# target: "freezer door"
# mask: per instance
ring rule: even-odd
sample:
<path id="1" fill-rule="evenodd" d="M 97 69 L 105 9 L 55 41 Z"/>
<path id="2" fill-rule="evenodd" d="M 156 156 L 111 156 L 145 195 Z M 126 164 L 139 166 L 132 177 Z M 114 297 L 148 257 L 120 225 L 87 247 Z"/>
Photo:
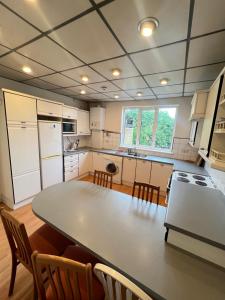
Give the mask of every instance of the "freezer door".
<path id="1" fill-rule="evenodd" d="M 42 184 L 42 188 L 44 189 L 55 184 L 61 183 L 63 180 L 63 171 L 62 156 L 52 156 L 54 157 L 50 157 L 41 160 L 41 164 Z"/>
<path id="2" fill-rule="evenodd" d="M 40 147 L 41 157 L 42 159 L 47 158 L 51 156 L 62 155 L 62 126 L 60 122 L 40 121 L 39 122 L 39 135 Z"/>

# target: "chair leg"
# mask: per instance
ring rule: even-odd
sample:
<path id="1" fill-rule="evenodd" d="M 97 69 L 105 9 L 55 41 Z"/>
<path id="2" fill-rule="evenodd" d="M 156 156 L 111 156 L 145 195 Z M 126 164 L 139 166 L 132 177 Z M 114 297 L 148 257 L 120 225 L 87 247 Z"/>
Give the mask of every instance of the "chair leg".
<path id="1" fill-rule="evenodd" d="M 8 296 L 10 297 L 13 293 L 15 281 L 16 274 L 17 268 L 17 258 L 14 256 L 12 256 L 12 262 L 11 277 L 9 291 Z"/>
<path id="2" fill-rule="evenodd" d="M 35 281 L 35 280 L 34 278 L 33 291 L 33 300 L 38 300 L 38 293 Z"/>

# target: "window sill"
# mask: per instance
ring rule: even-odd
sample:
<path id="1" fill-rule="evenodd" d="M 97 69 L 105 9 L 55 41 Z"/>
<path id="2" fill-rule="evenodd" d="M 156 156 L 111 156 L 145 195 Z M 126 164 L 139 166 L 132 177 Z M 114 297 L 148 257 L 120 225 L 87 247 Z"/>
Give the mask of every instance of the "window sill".
<path id="1" fill-rule="evenodd" d="M 118 147 L 123 148 L 137 150 L 139 151 L 154 152 L 160 153 L 173 154 L 173 153 L 172 149 L 167 149 L 169 150 L 163 149 L 155 149 L 146 147 L 134 146 L 121 145 Z"/>

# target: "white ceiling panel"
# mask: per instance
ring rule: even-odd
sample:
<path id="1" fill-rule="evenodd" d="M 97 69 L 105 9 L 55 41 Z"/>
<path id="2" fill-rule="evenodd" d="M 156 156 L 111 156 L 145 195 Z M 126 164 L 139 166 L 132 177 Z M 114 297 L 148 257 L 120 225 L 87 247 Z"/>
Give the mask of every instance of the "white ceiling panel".
<path id="1" fill-rule="evenodd" d="M 63 49 L 59 46 L 49 39 L 45 37 L 42 38 L 18 50 L 18 52 L 22 53 L 22 54 L 31 58 L 57 71 L 65 70 L 66 69 L 79 66 L 80 65 L 82 65 L 82 63 Z"/>
<path id="2" fill-rule="evenodd" d="M 31 85 L 45 89 L 56 89 L 58 86 L 45 81 L 38 78 L 34 78 L 36 79 L 32 79 L 24 82 L 26 84 Z"/>
<path id="3" fill-rule="evenodd" d="M 1 44 L 2 44 L 10 48 L 13 48 L 30 40 L 36 36 L 40 34 L 39 32 L 17 16 L 1 5 L 0 6 L 0 18 L 1 40 Z M 16 5 L 15 1 L 14 2 Z"/>
<path id="4" fill-rule="evenodd" d="M 52 70 L 49 69 L 27 58 L 21 55 L 14 52 L 8 55 L 1 58 L 0 59 L 0 64 L 10 67 L 18 71 L 22 71 L 23 66 L 27 66 L 31 68 L 32 72 L 30 75 L 35 76 L 40 76 L 52 73 Z"/>
<path id="5" fill-rule="evenodd" d="M 225 28 L 225 18 L 224 14 L 225 10 L 225 1 L 223 0 L 196 0 L 195 2 L 193 19 L 192 23 L 192 27 L 191 36 L 195 36 L 211 32 Z"/>
<path id="6" fill-rule="evenodd" d="M 166 86 L 153 88 L 153 91 L 158 95 L 163 94 L 178 93 L 182 93 L 183 89 L 183 85 L 182 84 L 180 85 Z"/>
<path id="7" fill-rule="evenodd" d="M 153 95 L 152 91 L 148 88 L 145 88 L 143 89 L 127 90 L 126 93 L 131 96 L 134 97 L 140 98 L 146 96 L 153 96 Z M 142 96 L 137 96 L 137 93 L 140 92 L 142 93 Z"/>
<path id="8" fill-rule="evenodd" d="M 92 88 L 97 91 L 100 92 L 106 92 L 117 91 L 120 89 L 115 86 L 115 85 L 110 82 L 104 81 L 106 82 L 97 83 L 89 84 L 88 87 Z"/>
<path id="9" fill-rule="evenodd" d="M 77 100 L 91 101 L 89 100 L 91 100 L 88 95 L 76 95 L 73 97 Z"/>
<path id="10" fill-rule="evenodd" d="M 109 98 L 114 98 L 115 95 L 118 95 L 120 100 L 120 98 L 129 98 L 129 95 L 123 91 L 116 91 L 118 92 L 113 92 L 103 93 Z"/>
<path id="11" fill-rule="evenodd" d="M 187 29 L 189 9 L 189 1 L 185 1 L 175 0 L 171 1 L 159 0 L 118 0 L 100 9 L 104 15 L 114 31 L 128 52 L 131 52 L 169 43 L 180 40 L 185 39 L 187 35 Z M 156 17 L 159 21 L 159 27 L 151 37 L 147 38 L 140 35 L 137 28 L 139 21 L 147 17 Z"/>
<path id="12" fill-rule="evenodd" d="M 84 75 L 89 77 L 89 79 L 87 83 L 91 83 L 105 81 L 105 78 L 104 78 L 97 73 L 98 72 L 93 71 L 90 67 L 86 66 L 78 68 L 62 72 L 64 74 L 70 77 L 79 82 L 84 84 L 84 83 L 81 79 L 82 75 L 83 77 Z"/>
<path id="13" fill-rule="evenodd" d="M 223 64 L 217 64 L 201 67 L 196 68 L 188 69 L 186 75 L 186 82 L 194 82 L 210 80 L 215 80 L 218 75 L 225 65 L 225 63 L 221 63 Z"/>
<path id="14" fill-rule="evenodd" d="M 122 89 L 126 90 L 130 89 L 147 88 L 147 84 L 145 82 L 142 78 L 143 77 L 134 77 L 130 78 L 117 80 L 114 80 L 113 82 Z"/>
<path id="15" fill-rule="evenodd" d="M 183 83 L 184 75 L 184 71 L 182 70 L 179 71 L 169 72 L 157 74 L 144 76 L 147 81 L 151 87 L 161 86 L 160 85 L 160 80 L 165 78 L 168 79 L 168 85 L 179 84 Z"/>
<path id="16" fill-rule="evenodd" d="M 0 65 L 0 76 L 8 78 L 13 80 L 20 81 L 25 80 L 30 78 L 32 77 L 24 73 L 13 70 L 2 65 Z"/>
<path id="17" fill-rule="evenodd" d="M 50 34 L 52 38 L 64 46 L 64 47 L 72 52 L 87 63 L 89 63 L 109 58 L 123 54 L 123 52 L 118 44 L 112 35 L 106 27 L 96 12 L 92 12 L 76 21 L 67 25 L 60 29 Z"/>
<path id="18" fill-rule="evenodd" d="M 92 67 L 103 75 L 107 78 L 111 80 L 115 79 L 115 78 L 112 74 L 112 70 L 117 68 L 121 70 L 121 73 L 119 77 L 117 78 L 122 78 L 135 76 L 139 75 L 136 69 L 127 57 L 122 57 L 118 58 L 95 64 L 92 65 Z"/>
<path id="19" fill-rule="evenodd" d="M 144 74 L 149 74 L 163 72 L 180 69 L 184 68 L 185 60 L 186 43 L 181 43 L 175 44 L 159 48 L 150 50 L 144 52 L 138 53 L 131 55 L 132 58 L 141 72 Z"/>
<path id="20" fill-rule="evenodd" d="M 7 5 L 12 9 L 18 13 L 31 23 L 36 26 L 40 29 L 44 31 L 50 29 L 79 14 L 83 11 L 87 9 L 91 6 L 89 0 L 66 0 L 66 4 L 61 0 L 38 0 L 24 1 L 20 1 L 10 0 L 2 0 Z"/>
<path id="21" fill-rule="evenodd" d="M 0 56 L 4 54 L 5 53 L 9 52 L 11 50 L 1 45 L 0 46 Z"/>
<path id="22" fill-rule="evenodd" d="M 182 97 L 182 93 L 172 93 L 170 94 L 166 94 L 158 95 L 158 98 L 162 99 L 169 98 L 173 98 Z"/>
<path id="23" fill-rule="evenodd" d="M 93 99 L 100 100 L 108 99 L 109 98 L 105 95 L 98 93 L 92 93 L 94 94 L 89 94 L 88 96 Z"/>
<path id="24" fill-rule="evenodd" d="M 72 91 L 78 95 L 79 95 L 83 96 L 80 94 L 81 90 L 85 90 L 86 92 L 86 94 L 93 94 L 95 91 L 93 89 L 86 87 L 88 86 L 82 85 L 81 85 L 74 87 L 70 87 L 69 90 Z"/>
<path id="25" fill-rule="evenodd" d="M 185 93 L 194 92 L 198 90 L 207 89 L 212 85 L 213 81 L 209 81 L 207 82 L 191 83 L 189 83 L 185 84 Z"/>
<path id="26" fill-rule="evenodd" d="M 75 86 L 79 84 L 77 83 L 71 79 L 64 76 L 60 74 L 54 74 L 50 75 L 42 77 L 42 79 L 53 84 L 61 87 L 64 87 Z"/>
<path id="27" fill-rule="evenodd" d="M 155 99 L 157 98 L 153 95 L 144 95 L 146 96 L 137 97 L 136 95 L 135 100 L 150 100 Z"/>
<path id="28" fill-rule="evenodd" d="M 77 93 L 74 93 L 76 92 L 70 90 L 66 88 L 61 88 L 63 89 L 59 89 L 51 90 L 51 91 L 56 93 L 61 94 L 68 96 L 72 96 L 70 97 L 77 95 Z"/>
<path id="29" fill-rule="evenodd" d="M 188 67 L 197 66 L 205 64 L 213 63 L 223 61 L 225 61 L 225 32 L 221 32 L 216 34 L 206 36 L 192 40 L 191 39 L 190 45 L 188 61 Z"/>
<path id="30" fill-rule="evenodd" d="M 188 92 L 184 93 L 184 96 L 188 97 L 193 96 L 194 92 Z"/>

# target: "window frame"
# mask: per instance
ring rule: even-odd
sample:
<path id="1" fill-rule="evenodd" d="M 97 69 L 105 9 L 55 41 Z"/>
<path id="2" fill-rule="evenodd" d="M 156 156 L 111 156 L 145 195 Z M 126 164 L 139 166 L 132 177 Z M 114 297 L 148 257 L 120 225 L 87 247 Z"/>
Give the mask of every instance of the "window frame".
<path id="1" fill-rule="evenodd" d="M 177 118 L 177 110 L 179 106 L 179 105 L 174 104 L 176 105 L 167 105 L 135 106 L 126 106 L 122 107 L 121 130 L 120 147 L 133 148 L 143 150 L 147 150 L 151 151 L 160 152 L 171 153 L 173 148 L 173 142 L 176 128 Z M 176 113 L 174 122 L 174 126 L 173 130 L 172 137 L 171 147 L 167 149 L 163 148 L 156 148 L 155 145 L 156 136 L 159 110 L 161 109 L 165 109 L 168 108 L 174 108 L 176 109 Z M 154 110 L 155 112 L 154 119 L 153 132 L 152 136 L 153 144 L 155 146 L 148 146 L 140 145 L 140 139 L 141 121 L 142 111 L 146 111 L 144 110 Z M 136 144 L 134 145 L 127 145 L 123 143 L 124 139 L 125 131 L 125 111 L 128 109 L 138 109 L 137 127 Z"/>

